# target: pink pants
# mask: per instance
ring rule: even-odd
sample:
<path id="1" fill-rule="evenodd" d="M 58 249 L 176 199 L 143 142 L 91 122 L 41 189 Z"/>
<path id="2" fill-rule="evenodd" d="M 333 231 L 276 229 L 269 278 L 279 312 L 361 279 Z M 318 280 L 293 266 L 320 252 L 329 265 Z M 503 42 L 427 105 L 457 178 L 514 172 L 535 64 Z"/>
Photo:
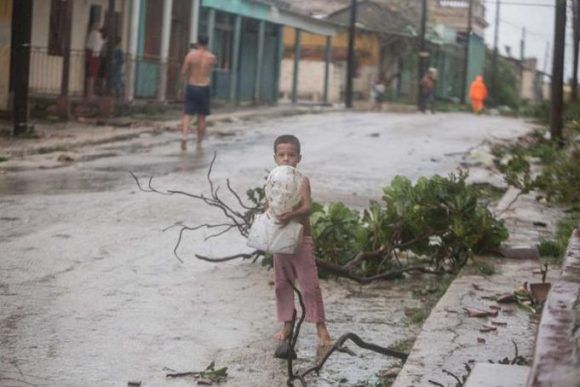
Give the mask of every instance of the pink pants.
<path id="1" fill-rule="evenodd" d="M 293 283 L 298 282 L 298 287 L 302 295 L 305 306 L 306 315 L 305 321 L 315 323 L 321 323 L 325 322 L 325 318 L 323 302 L 321 292 L 318 281 L 317 268 L 313 253 L 313 242 L 311 236 L 305 236 L 301 244 L 297 249 L 296 254 L 274 254 L 275 288 L 277 308 L 277 316 L 279 322 L 291 322 L 294 309 L 294 291 L 289 282 Z"/>

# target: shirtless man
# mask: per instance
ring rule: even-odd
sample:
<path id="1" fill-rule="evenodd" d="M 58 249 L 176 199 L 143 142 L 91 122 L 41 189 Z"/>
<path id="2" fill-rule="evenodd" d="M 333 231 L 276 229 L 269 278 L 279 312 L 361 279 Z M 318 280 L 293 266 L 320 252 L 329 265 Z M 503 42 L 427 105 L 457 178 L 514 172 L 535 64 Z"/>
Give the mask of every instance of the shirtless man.
<path id="1" fill-rule="evenodd" d="M 217 59 L 214 54 L 207 50 L 208 36 L 199 36 L 196 49 L 188 53 L 185 57 L 181 72 L 182 81 L 187 79 L 187 84 L 185 88 L 185 96 L 184 113 L 182 121 L 181 150 L 187 150 L 187 135 L 190 123 L 190 119 L 192 115 L 197 115 L 197 146 L 200 147 L 206 131 L 206 116 L 210 114 L 209 103 L 210 105 L 210 76 Z"/>

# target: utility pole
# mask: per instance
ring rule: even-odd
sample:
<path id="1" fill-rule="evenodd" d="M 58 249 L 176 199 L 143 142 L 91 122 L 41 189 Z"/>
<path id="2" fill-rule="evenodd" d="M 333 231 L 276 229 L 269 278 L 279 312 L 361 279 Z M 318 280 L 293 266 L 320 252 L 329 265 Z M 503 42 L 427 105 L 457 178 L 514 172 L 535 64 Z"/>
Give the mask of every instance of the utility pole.
<path id="1" fill-rule="evenodd" d="M 466 102 L 466 94 L 467 86 L 469 81 L 468 76 L 469 56 L 470 40 L 472 32 L 472 24 L 473 4 L 473 0 L 469 0 L 468 13 L 468 19 L 466 35 L 465 49 L 463 67 L 463 77 L 461 96 L 461 101 L 464 105 Z"/>
<path id="2" fill-rule="evenodd" d="M 526 33 L 526 29 L 524 26 L 522 29 L 522 37 L 520 43 L 520 64 L 519 68 L 520 72 L 520 96 L 522 95 L 523 89 L 523 79 L 525 67 L 524 63 L 525 59 L 525 47 Z"/>
<path id="3" fill-rule="evenodd" d="M 108 8 L 107 33 L 108 37 L 106 43 L 106 57 L 107 59 L 105 64 L 107 77 L 106 82 L 106 95 L 111 97 L 112 93 L 112 72 L 113 52 L 116 45 L 116 40 L 117 36 L 116 25 L 115 0 L 108 0 Z"/>
<path id="4" fill-rule="evenodd" d="M 427 22 L 427 14 L 428 10 L 427 5 L 427 0 L 422 0 L 421 19 L 421 24 L 419 40 L 418 68 L 417 96 L 417 104 L 420 109 L 421 107 L 422 92 L 421 89 L 421 81 L 423 76 L 425 72 L 425 61 L 428 55 L 426 51 L 426 41 L 425 41 Z"/>
<path id="5" fill-rule="evenodd" d="M 73 0 L 66 0 L 65 23 L 66 23 L 63 41 L 63 45 L 62 49 L 63 61 L 61 81 L 61 90 L 60 95 L 57 99 L 57 111 L 60 118 L 67 121 L 70 117 L 69 83 L 70 77 L 71 40 L 72 31 Z"/>
<path id="6" fill-rule="evenodd" d="M 495 26 L 494 37 L 494 48 L 492 60 L 491 85 L 493 101 L 495 104 L 497 100 L 498 90 L 497 74 L 498 68 L 498 44 L 499 34 L 500 12 L 501 0 L 496 0 Z"/>
<path id="7" fill-rule="evenodd" d="M 562 131 L 563 123 L 562 119 L 563 105 L 563 87 L 564 65 L 565 42 L 566 22 L 566 0 L 555 0 L 555 25 L 552 76 L 551 89 L 551 102 L 550 125 L 550 131 L 552 140 L 556 141 L 561 144 L 562 140 Z"/>
<path id="8" fill-rule="evenodd" d="M 579 12 L 580 12 L 579 7 L 578 0 L 572 0 L 573 32 L 573 68 L 571 90 L 571 101 L 576 102 L 578 98 L 578 68 L 580 43 L 580 39 Z"/>
<path id="9" fill-rule="evenodd" d="M 33 4 L 33 0 L 18 0 L 13 3 L 12 30 L 13 59 L 11 65 L 13 79 L 14 105 L 14 122 L 13 135 L 21 135 L 30 131 L 31 127 L 29 123 L 29 105 L 28 101 L 29 89 L 30 55 Z"/>
<path id="10" fill-rule="evenodd" d="M 522 35 L 520 43 L 520 59 L 523 61 L 525 58 L 525 47 L 526 33 L 526 29 L 524 26 L 522 29 Z"/>
<path id="11" fill-rule="evenodd" d="M 346 85 L 345 104 L 346 108 L 352 108 L 353 80 L 354 74 L 355 48 L 355 44 L 357 9 L 357 0 L 351 0 L 351 6 L 350 21 L 348 41 L 347 75 Z"/>

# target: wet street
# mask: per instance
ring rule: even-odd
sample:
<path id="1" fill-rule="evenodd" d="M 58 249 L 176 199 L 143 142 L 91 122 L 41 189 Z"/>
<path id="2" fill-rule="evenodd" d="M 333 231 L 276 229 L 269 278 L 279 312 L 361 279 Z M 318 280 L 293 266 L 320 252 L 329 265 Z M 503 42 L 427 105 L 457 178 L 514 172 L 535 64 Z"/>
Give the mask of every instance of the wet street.
<path id="1" fill-rule="evenodd" d="M 218 124 L 209 128 L 210 136 L 202 150 L 180 151 L 177 131 L 143 136 L 133 140 L 77 149 L 69 163 L 55 161 L 60 153 L 37 155 L 12 163 L 0 164 L 0 346 L 0 386 L 126 386 L 129 381 L 141 381 L 143 386 L 193 386 L 192 378 L 166 379 L 166 372 L 202 371 L 212 360 L 219 367 L 228 367 L 228 386 L 285 386 L 286 364 L 272 357 L 276 330 L 273 275 L 258 263 L 232 262 L 216 265 L 196 260 L 194 253 L 218 256 L 250 251 L 242 238 L 234 233 L 204 241 L 209 232 L 188 232 L 179 251 L 183 264 L 172 255 L 179 230 L 162 231 L 176 222 L 192 225 L 221 222 L 220 212 L 190 198 L 139 192 L 128 170 L 143 178 L 154 176 L 153 185 L 159 189 L 176 189 L 198 194 L 209 192 L 206 173 L 214 152 L 218 152 L 212 175 L 224 198 L 234 205 L 236 199 L 226 194 L 225 179 L 239 192 L 260 185 L 273 163 L 272 143 L 278 134 L 293 133 L 301 140 L 303 158 L 299 168 L 310 177 L 314 201 L 326 202 L 339 200 L 358 208 L 381 196 L 381 189 L 397 174 L 411 178 L 451 172 L 460 164 L 463 154 L 486 140 L 516 138 L 532 128 L 523 120 L 453 113 L 433 115 L 339 112 Z M 337 337 L 348 330 L 384 347 L 415 336 L 419 328 L 405 318 L 405 308 L 422 308 L 422 301 L 412 293 L 421 284 L 394 282 L 364 287 L 345 281 L 323 280 L 322 284 L 331 334 Z M 334 354 L 312 386 L 357 385 L 370 379 L 380 370 L 399 363 L 394 360 L 350 346 L 358 356 Z M 298 367 L 305 367 L 313 362 L 317 351 L 314 327 L 305 326 L 298 347 Z"/>

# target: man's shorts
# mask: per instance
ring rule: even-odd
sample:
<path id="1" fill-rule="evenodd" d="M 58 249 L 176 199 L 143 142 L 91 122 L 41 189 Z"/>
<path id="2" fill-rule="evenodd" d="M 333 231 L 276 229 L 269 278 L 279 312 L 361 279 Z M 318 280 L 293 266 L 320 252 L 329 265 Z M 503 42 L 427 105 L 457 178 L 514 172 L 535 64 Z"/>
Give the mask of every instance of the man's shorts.
<path id="1" fill-rule="evenodd" d="M 96 78 L 99 72 L 100 62 L 100 57 L 91 55 L 88 59 L 88 77 L 95 78 Z"/>
<path id="2" fill-rule="evenodd" d="M 190 115 L 209 115 L 210 113 L 209 105 L 210 101 L 210 86 L 199 86 L 187 85 L 185 89 L 185 97 L 184 108 L 185 114 Z"/>

